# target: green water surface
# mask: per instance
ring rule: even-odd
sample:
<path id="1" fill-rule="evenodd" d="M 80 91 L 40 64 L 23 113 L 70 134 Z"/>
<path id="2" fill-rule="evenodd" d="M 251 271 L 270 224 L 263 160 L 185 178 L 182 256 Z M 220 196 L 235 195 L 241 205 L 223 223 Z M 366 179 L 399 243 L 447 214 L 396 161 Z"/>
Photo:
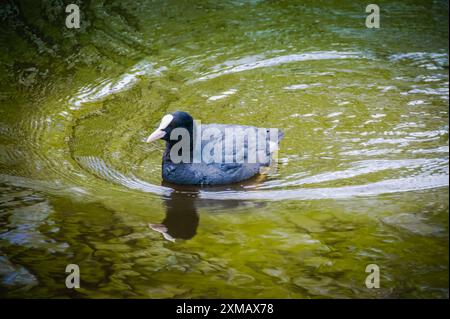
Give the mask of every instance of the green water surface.
<path id="1" fill-rule="evenodd" d="M 65 1 L 2 1 L 0 16 L 0 297 L 148 298 L 448 298 L 449 235 L 448 58 L 448 1 L 378 1 L 381 11 L 381 28 L 366 29 L 365 1 L 73 1 L 81 6 L 81 29 L 65 28 Z M 276 170 L 241 184 L 215 188 L 177 187 L 161 183 L 162 142 L 143 143 L 164 114 L 182 109 L 204 123 L 230 123 L 280 128 L 285 132 Z M 81 288 L 66 289 L 66 265 L 78 264 L 81 272 Z M 368 264 L 379 265 L 380 289 L 368 289 L 365 284 Z"/>

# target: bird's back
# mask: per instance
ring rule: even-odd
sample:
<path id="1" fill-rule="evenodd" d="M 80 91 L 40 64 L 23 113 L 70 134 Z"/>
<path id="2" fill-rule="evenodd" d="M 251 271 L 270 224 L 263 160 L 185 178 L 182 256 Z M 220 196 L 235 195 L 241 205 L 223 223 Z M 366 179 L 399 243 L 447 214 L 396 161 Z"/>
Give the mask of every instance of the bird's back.
<path id="1" fill-rule="evenodd" d="M 248 179 L 259 173 L 261 168 L 269 166 L 272 160 L 271 155 L 277 149 L 283 134 L 280 130 L 259 128 L 251 126 L 219 124 L 201 125 L 202 138 L 198 148 L 197 157 L 193 154 L 190 163 L 174 163 L 170 157 L 170 150 L 166 149 L 163 157 L 162 176 L 165 181 L 176 184 L 195 185 L 219 185 L 235 183 Z"/>

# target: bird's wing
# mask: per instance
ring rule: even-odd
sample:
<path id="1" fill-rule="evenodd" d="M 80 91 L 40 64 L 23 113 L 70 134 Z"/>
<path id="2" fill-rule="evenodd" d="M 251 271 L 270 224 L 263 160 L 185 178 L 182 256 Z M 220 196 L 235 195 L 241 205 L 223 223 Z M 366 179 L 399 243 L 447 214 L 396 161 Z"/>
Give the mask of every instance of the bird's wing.
<path id="1" fill-rule="evenodd" d="M 278 144 L 283 136 L 282 132 L 276 129 L 259 128 L 252 126 L 235 125 L 213 124 L 209 125 L 202 125 L 203 138 L 202 145 L 202 152 L 214 154 L 216 151 L 220 151 L 222 156 L 220 157 L 222 163 L 257 163 L 263 165 L 270 165 L 270 155 L 278 148 Z M 237 167 L 231 165 L 230 169 Z"/>

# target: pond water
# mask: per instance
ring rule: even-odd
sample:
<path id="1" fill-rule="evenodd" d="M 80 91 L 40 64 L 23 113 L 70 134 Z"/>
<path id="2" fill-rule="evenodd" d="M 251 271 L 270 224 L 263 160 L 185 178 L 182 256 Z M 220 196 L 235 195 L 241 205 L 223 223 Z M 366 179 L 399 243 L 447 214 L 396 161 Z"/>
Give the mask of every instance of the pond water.
<path id="1" fill-rule="evenodd" d="M 195 5 L 186 1 L 127 1 L 80 1 L 81 29 L 66 29 L 63 1 L 11 1 L 1 6 L 0 56 L 0 297 L 149 298 L 396 298 L 448 298 L 449 213 L 448 80 L 448 1 L 380 1 L 381 29 L 367 29 L 364 1 L 203 1 Z M 164 114 L 182 109 L 204 123 L 229 123 L 281 128 L 285 133 L 276 170 L 240 184 L 220 187 L 178 187 L 161 182 L 163 142 L 143 143 Z M 81 288 L 74 290 L 65 287 L 67 264 L 78 264 L 81 272 Z M 380 270 L 380 289 L 366 288 L 366 265 L 377 264 Z"/>

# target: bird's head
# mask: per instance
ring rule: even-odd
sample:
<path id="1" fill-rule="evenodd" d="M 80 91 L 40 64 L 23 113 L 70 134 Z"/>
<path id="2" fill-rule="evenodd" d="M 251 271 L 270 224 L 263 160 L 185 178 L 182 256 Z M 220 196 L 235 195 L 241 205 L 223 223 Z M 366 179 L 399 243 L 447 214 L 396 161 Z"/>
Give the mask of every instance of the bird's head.
<path id="1" fill-rule="evenodd" d="M 161 120 L 158 128 L 147 138 L 146 142 L 149 143 L 154 141 L 160 139 L 170 142 L 171 133 L 174 129 L 179 128 L 183 128 L 187 130 L 192 137 L 193 125 L 193 119 L 188 113 L 180 111 L 173 112 L 175 113 L 165 115 Z"/>

